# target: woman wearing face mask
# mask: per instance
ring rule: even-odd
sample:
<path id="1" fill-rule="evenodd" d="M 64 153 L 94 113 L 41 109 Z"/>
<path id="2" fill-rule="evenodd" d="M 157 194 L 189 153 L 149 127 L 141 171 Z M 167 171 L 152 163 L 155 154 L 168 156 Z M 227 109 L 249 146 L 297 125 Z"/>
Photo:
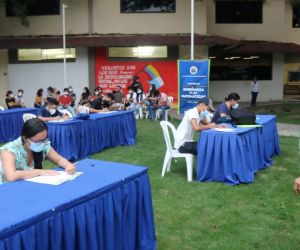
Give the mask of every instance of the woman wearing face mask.
<path id="1" fill-rule="evenodd" d="M 94 94 L 93 96 L 90 96 L 90 103 L 94 102 L 97 98 L 101 96 L 102 91 L 100 87 L 97 87 L 96 89 L 95 87 Z"/>
<path id="2" fill-rule="evenodd" d="M 24 101 L 23 97 L 24 91 L 23 89 L 19 89 L 15 98 L 16 102 L 16 104 L 22 107 L 25 107 Z"/>
<path id="3" fill-rule="evenodd" d="M 43 89 L 41 88 L 39 89 L 37 90 L 39 91 L 37 91 L 34 103 L 34 107 L 37 108 L 41 108 L 43 106 L 44 102 L 43 93 Z"/>
<path id="4" fill-rule="evenodd" d="M 8 108 L 8 109 L 21 107 L 21 106 L 17 104 L 12 91 L 9 90 L 8 92 L 7 90 L 6 97 L 5 101 Z"/>
<path id="5" fill-rule="evenodd" d="M 73 174 L 76 168 L 73 164 L 58 154 L 51 146 L 47 137 L 48 135 L 47 128 L 44 122 L 37 118 L 33 118 L 25 122 L 25 123 L 22 129 L 21 137 L 0 147 L 0 184 L 9 181 L 14 181 L 44 175 L 56 175 L 59 173 L 54 170 L 47 170 L 39 169 L 42 165 L 42 160 L 46 158 L 46 157 L 55 164 L 64 168 L 66 172 Z"/>
<path id="6" fill-rule="evenodd" d="M 221 103 L 216 110 L 212 119 L 212 122 L 214 122 L 218 123 L 218 119 L 224 117 L 230 117 L 230 110 L 232 109 L 236 109 L 239 107 L 239 103 L 240 97 L 237 93 L 232 93 L 225 97 L 225 102 Z"/>
<path id="7" fill-rule="evenodd" d="M 68 119 L 68 116 L 65 116 L 57 110 L 58 102 L 55 98 L 47 98 L 47 105 L 44 107 L 38 110 L 38 118 L 45 122 L 54 120 L 67 119 Z"/>
<path id="8" fill-rule="evenodd" d="M 84 102 L 88 102 L 90 101 L 91 93 L 88 87 L 84 87 L 83 91 L 81 95 L 79 103 L 80 105 Z"/>

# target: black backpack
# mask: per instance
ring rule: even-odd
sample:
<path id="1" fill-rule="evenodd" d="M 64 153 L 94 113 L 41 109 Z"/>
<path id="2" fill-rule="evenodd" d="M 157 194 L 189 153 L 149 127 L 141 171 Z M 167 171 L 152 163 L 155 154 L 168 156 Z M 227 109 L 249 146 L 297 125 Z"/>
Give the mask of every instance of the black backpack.
<path id="1" fill-rule="evenodd" d="M 255 124 L 256 119 L 256 115 L 248 108 L 242 108 L 240 109 L 232 109 L 230 113 L 231 119 L 233 124 L 238 125 L 248 125 Z"/>

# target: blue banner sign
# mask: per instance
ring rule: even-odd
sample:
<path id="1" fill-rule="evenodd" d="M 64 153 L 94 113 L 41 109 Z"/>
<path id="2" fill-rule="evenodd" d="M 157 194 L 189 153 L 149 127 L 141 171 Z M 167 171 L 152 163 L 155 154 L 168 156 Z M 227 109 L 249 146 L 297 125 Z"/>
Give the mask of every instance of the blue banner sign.
<path id="1" fill-rule="evenodd" d="M 196 106 L 199 98 L 208 97 L 209 93 L 209 78 L 210 60 L 178 60 L 178 94 L 179 106 L 178 104 L 179 113 L 183 113 L 187 110 Z"/>

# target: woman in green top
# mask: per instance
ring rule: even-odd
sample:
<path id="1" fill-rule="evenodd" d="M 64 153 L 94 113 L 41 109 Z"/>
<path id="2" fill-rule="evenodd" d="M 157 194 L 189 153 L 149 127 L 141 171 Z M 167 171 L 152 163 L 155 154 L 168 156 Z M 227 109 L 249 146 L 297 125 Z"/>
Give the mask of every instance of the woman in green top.
<path id="1" fill-rule="evenodd" d="M 39 119 L 34 118 L 25 122 L 22 131 L 21 137 L 0 147 L 0 184 L 4 182 L 30 178 L 42 175 L 56 175 L 59 173 L 54 170 L 50 170 L 36 169 L 41 168 L 43 159 L 47 158 L 55 164 L 64 168 L 66 172 L 72 174 L 76 171 L 75 165 L 70 162 L 58 154 L 51 146 L 47 138 L 48 134 L 47 127 L 45 123 Z"/>

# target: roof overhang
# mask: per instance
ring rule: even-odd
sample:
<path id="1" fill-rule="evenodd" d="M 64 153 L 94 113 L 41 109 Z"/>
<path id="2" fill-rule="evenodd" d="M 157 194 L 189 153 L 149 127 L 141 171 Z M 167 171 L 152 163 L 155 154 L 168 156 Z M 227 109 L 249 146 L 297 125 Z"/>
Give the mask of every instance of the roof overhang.
<path id="1" fill-rule="evenodd" d="M 165 45 L 169 46 L 188 45 L 190 44 L 190 34 L 131 34 L 127 35 L 121 34 L 111 34 L 101 35 L 96 34 L 94 35 L 77 35 L 67 36 L 66 41 L 68 47 L 87 47 L 130 46 L 152 46 Z M 62 36 L 36 36 L 34 37 L 0 37 L 0 49 L 34 48 L 57 48 L 62 47 Z M 238 42 L 232 39 L 216 35 L 202 34 L 195 34 L 195 45 L 203 45 L 207 46 L 222 45 L 228 45 L 236 43 Z"/>

